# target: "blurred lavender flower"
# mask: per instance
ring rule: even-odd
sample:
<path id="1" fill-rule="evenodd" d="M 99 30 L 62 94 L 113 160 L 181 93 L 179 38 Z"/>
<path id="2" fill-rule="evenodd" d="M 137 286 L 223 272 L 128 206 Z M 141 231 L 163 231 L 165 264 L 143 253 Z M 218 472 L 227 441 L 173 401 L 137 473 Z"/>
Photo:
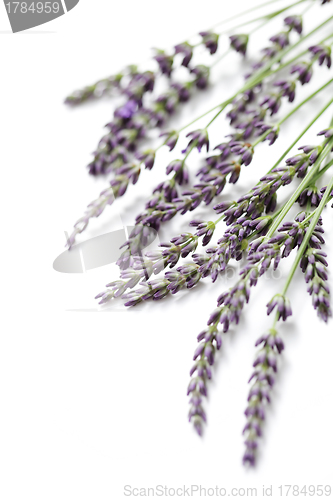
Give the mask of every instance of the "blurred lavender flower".
<path id="1" fill-rule="evenodd" d="M 230 41 L 230 44 L 233 49 L 240 53 L 245 57 L 249 38 L 250 37 L 246 34 L 240 34 L 238 35 L 233 35 L 229 37 Z"/>
<path id="2" fill-rule="evenodd" d="M 157 62 L 159 66 L 159 68 L 162 74 L 164 74 L 170 78 L 173 67 L 173 56 L 169 55 L 163 50 L 159 49 L 154 49 L 156 50 L 156 54 L 154 58 Z"/>
<path id="3" fill-rule="evenodd" d="M 205 46 L 209 51 L 211 55 L 215 54 L 217 50 L 218 46 L 219 35 L 211 31 L 204 31 L 199 33 L 203 40 L 203 42 Z"/>
<path id="4" fill-rule="evenodd" d="M 294 30 L 299 34 L 303 33 L 302 32 L 302 16 L 297 15 L 293 15 L 291 16 L 287 16 L 284 20 L 285 25 L 291 29 L 292 30 Z"/>
<path id="5" fill-rule="evenodd" d="M 183 55 L 183 59 L 181 64 L 186 67 L 188 67 L 191 60 L 193 56 L 193 48 L 188 42 L 184 42 L 175 46 L 175 54 L 181 54 Z"/>
<path id="6" fill-rule="evenodd" d="M 313 55 L 315 59 L 318 58 L 318 61 L 319 65 L 323 65 L 325 63 L 328 68 L 332 67 L 331 66 L 331 47 L 326 45 L 316 45 L 309 47 L 309 49 L 308 49 Z"/>

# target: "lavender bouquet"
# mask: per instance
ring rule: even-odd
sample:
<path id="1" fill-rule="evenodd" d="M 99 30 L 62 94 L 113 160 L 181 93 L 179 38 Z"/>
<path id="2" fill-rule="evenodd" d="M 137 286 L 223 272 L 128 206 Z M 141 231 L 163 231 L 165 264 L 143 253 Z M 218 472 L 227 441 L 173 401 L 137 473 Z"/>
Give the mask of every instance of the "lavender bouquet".
<path id="1" fill-rule="evenodd" d="M 233 324 L 237 324 L 257 282 L 270 269 L 277 269 L 282 259 L 291 259 L 289 274 L 279 293 L 268 300 L 266 313 L 273 316 L 272 322 L 256 342 L 257 351 L 249 381 L 250 387 L 245 414 L 246 420 L 243 432 L 245 441 L 244 464 L 254 466 L 259 441 L 263 431 L 266 407 L 270 402 L 284 345 L 278 325 L 293 315 L 288 290 L 299 267 L 304 274 L 304 286 L 320 319 L 325 322 L 332 316 L 322 213 L 333 198 L 332 154 L 333 148 L 333 76 L 296 105 L 292 105 L 299 87 L 309 84 L 314 72 L 330 70 L 333 39 L 333 13 L 322 9 L 322 21 L 310 31 L 304 31 L 309 10 L 329 4 L 329 0 L 299 0 L 279 9 L 254 17 L 252 12 L 278 2 L 274 0 L 248 10 L 176 45 L 171 51 L 155 49 L 153 58 L 142 71 L 134 65 L 69 95 L 65 102 L 72 107 L 109 94 L 120 100 L 88 167 L 90 175 L 107 177 L 108 185 L 75 224 L 67 243 L 70 249 L 92 219 L 100 216 L 108 206 L 139 181 L 142 167 L 152 170 L 158 158 L 158 151 L 165 146 L 172 154 L 165 173 L 138 214 L 117 264 L 120 270 L 119 279 L 106 285 L 106 289 L 96 296 L 100 305 L 121 297 L 129 308 L 145 301 L 155 301 L 180 293 L 189 293 L 201 280 L 210 277 L 214 284 L 232 261 L 242 262 L 236 285 L 218 295 L 216 306 L 197 338 L 187 391 L 189 398 L 189 418 L 198 434 L 202 434 L 206 418 L 204 404 L 217 353 L 221 349 L 223 336 Z M 167 124 L 180 107 L 209 92 L 211 71 L 234 51 L 244 59 L 245 73 L 244 83 L 223 100 L 181 128 L 169 129 Z M 244 168 L 255 165 L 255 152 L 265 144 L 275 145 L 285 122 L 320 94 L 324 102 L 275 163 L 268 165 L 267 173 L 256 181 L 239 197 L 230 196 L 227 186 L 237 183 Z M 190 220 L 188 231 L 176 234 L 153 250 L 146 250 L 150 237 L 171 219 L 191 212 L 203 205 L 211 207 L 209 219 L 195 218 Z M 249 63 L 247 56 L 252 35 L 274 19 L 280 21 L 280 31 L 271 36 L 256 58 Z M 229 121 L 230 131 L 226 138 L 212 144 L 211 125 L 224 117 Z M 194 181 L 188 165 L 190 156 L 195 150 L 203 156 Z M 310 129 L 316 130 L 318 138 L 315 144 L 302 144 L 302 137 Z M 178 158 L 173 157 L 172 152 L 184 134 L 188 141 Z M 327 126 L 321 131 L 315 124 L 323 114 L 328 115 Z M 200 129 L 192 126 L 209 115 L 206 125 Z M 160 139 L 150 147 L 151 136 L 157 129 Z M 212 62 L 203 65 L 199 60 L 204 53 Z M 281 116 L 281 106 L 288 102 L 290 109 Z M 230 46 L 223 52 L 219 47 L 227 41 Z M 221 30 L 221 25 L 235 23 L 231 28 Z M 245 14 L 249 17 L 245 22 L 236 21 Z M 205 252 L 197 250 L 199 245 L 206 248 Z M 288 196 L 282 193 L 288 184 Z"/>

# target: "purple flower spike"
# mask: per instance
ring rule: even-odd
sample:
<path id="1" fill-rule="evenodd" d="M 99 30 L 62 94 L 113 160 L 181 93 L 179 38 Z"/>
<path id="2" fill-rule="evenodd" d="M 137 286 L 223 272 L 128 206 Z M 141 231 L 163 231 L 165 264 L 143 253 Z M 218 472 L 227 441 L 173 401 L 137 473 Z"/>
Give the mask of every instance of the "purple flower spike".
<path id="1" fill-rule="evenodd" d="M 332 314 L 332 310 L 330 304 L 330 291 L 327 282 L 328 278 L 327 269 L 328 264 L 326 260 L 326 254 L 322 251 L 321 247 L 325 240 L 322 237 L 323 232 L 321 219 L 320 218 L 310 241 L 308 247 L 301 260 L 300 266 L 305 276 L 305 280 L 308 285 L 307 291 L 312 297 L 312 303 L 317 312 L 317 314 L 325 323 Z"/>
<path id="2" fill-rule="evenodd" d="M 241 34 L 239 35 L 233 35 L 229 37 L 230 41 L 230 44 L 233 49 L 240 53 L 245 57 L 249 38 L 250 37 L 246 34 Z"/>
<path id="3" fill-rule="evenodd" d="M 247 463 L 252 467 L 255 463 L 255 457 L 259 439 L 262 435 L 262 428 L 265 417 L 265 407 L 271 402 L 270 394 L 274 381 L 274 375 L 277 371 L 277 359 L 283 350 L 284 346 L 283 341 L 277 336 L 277 332 L 273 327 L 268 333 L 261 336 L 257 341 L 255 345 L 261 347 L 256 356 L 256 360 L 254 363 L 255 370 L 248 382 L 253 382 L 248 397 L 248 405 L 245 411 L 247 421 L 243 431 L 245 438 L 245 445 L 246 449 L 242 462 Z"/>

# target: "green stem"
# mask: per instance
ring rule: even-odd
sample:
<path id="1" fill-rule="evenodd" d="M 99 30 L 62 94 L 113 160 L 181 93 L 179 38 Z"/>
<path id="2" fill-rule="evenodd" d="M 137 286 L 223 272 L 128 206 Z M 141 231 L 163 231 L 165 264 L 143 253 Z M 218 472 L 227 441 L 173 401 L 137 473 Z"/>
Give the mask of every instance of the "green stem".
<path id="1" fill-rule="evenodd" d="M 285 295 L 291 282 L 295 272 L 297 268 L 306 249 L 313 232 L 314 231 L 321 214 L 327 203 L 332 191 L 333 187 L 333 176 L 329 184 L 317 209 L 314 211 L 313 218 L 306 232 L 303 240 L 301 246 L 300 246 L 287 279 L 283 290 L 281 295 Z"/>
<path id="2" fill-rule="evenodd" d="M 225 30 L 217 34 L 220 36 L 228 33 L 232 30 L 233 31 L 244 26 L 251 24 L 258 21 L 264 20 L 268 21 L 273 19 L 284 12 L 297 5 L 301 3 L 303 3 L 308 0 L 300 0 L 288 6 L 278 10 L 274 11 L 273 12 L 269 14 L 265 14 L 254 19 L 248 20 L 250 21 L 245 21 L 233 27 L 228 30 Z M 254 30 L 258 29 L 259 28 L 254 28 Z M 252 32 L 248 33 L 252 35 Z"/>
<path id="3" fill-rule="evenodd" d="M 229 47 L 223 54 L 210 65 L 210 68 L 213 68 L 215 66 L 225 58 L 228 54 L 232 52 L 232 49 Z"/>
<path id="4" fill-rule="evenodd" d="M 230 17 L 212 26 L 210 29 L 211 30 L 215 29 L 218 26 L 222 26 L 220 25 L 225 24 L 233 20 L 255 11 L 255 10 L 259 10 L 261 8 L 276 2 L 280 0 L 270 0 L 247 10 Z"/>
<path id="5" fill-rule="evenodd" d="M 312 181 L 315 184 L 320 177 L 333 165 L 333 160 L 332 160 L 324 166 L 317 174 Z"/>

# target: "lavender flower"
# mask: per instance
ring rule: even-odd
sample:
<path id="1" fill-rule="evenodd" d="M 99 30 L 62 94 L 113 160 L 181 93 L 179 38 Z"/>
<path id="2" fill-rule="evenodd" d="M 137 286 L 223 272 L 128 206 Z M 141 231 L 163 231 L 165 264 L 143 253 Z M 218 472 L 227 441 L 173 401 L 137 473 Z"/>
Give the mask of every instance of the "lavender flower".
<path id="1" fill-rule="evenodd" d="M 159 68 L 162 74 L 164 74 L 170 78 L 171 74 L 173 67 L 173 56 L 169 55 L 166 54 L 164 50 L 158 49 L 156 49 L 156 54 L 154 58 L 157 62 L 159 66 Z"/>
<path id="2" fill-rule="evenodd" d="M 175 46 L 175 54 L 181 54 L 183 55 L 183 59 L 181 64 L 186 67 L 188 67 L 191 60 L 193 56 L 193 48 L 188 42 L 184 42 Z"/>
<path id="3" fill-rule="evenodd" d="M 211 55 L 215 54 L 217 50 L 218 46 L 219 35 L 211 31 L 204 31 L 199 33 L 203 40 L 203 42 L 205 46 L 209 51 Z"/>
<path id="4" fill-rule="evenodd" d="M 327 270 L 328 264 L 326 260 L 327 254 L 322 251 L 322 246 L 325 242 L 322 236 L 323 232 L 321 217 L 311 238 L 307 249 L 302 258 L 300 266 L 305 276 L 305 281 L 309 285 L 307 290 L 312 297 L 313 306 L 317 311 L 318 316 L 326 323 L 332 314 L 332 312 L 330 305 L 330 291 L 327 283 L 328 277 Z"/>
<path id="5" fill-rule="evenodd" d="M 194 146 L 195 147 L 197 148 L 200 153 L 202 148 L 202 147 L 206 146 L 207 153 L 209 149 L 209 138 L 207 129 L 198 129 L 187 134 L 186 137 L 190 137 L 190 140 L 187 146 L 182 152 L 184 154 L 191 150 Z"/>
<path id="6" fill-rule="evenodd" d="M 276 44 L 282 49 L 289 45 L 289 35 L 288 31 L 281 31 L 281 32 L 271 37 L 270 40 L 271 41 Z"/>
<path id="7" fill-rule="evenodd" d="M 248 397 L 248 405 L 245 411 L 247 422 L 243 430 L 245 437 L 245 443 L 246 449 L 243 458 L 243 463 L 251 466 L 255 466 L 256 453 L 258 446 L 258 440 L 262 435 L 262 428 L 265 418 L 265 406 L 271 402 L 270 394 L 275 381 L 275 377 L 277 370 L 278 358 L 284 348 L 283 341 L 278 337 L 278 333 L 275 328 L 271 328 L 267 334 L 261 336 L 257 341 L 255 345 L 261 347 L 256 356 L 253 366 L 255 369 L 250 378 L 248 383 L 253 382 Z"/>
<path id="8" fill-rule="evenodd" d="M 241 34 L 237 35 L 233 35 L 229 37 L 231 46 L 235 51 L 240 53 L 244 56 L 245 56 L 247 48 L 247 46 L 249 38 L 247 34 Z"/>
<path id="9" fill-rule="evenodd" d="M 291 29 L 291 30 L 295 30 L 298 34 L 301 34 L 302 32 L 302 17 L 298 15 L 294 15 L 290 16 L 287 16 L 284 20 L 285 25 Z"/>
<path id="10" fill-rule="evenodd" d="M 325 63 L 328 68 L 332 67 L 331 66 L 331 47 L 326 45 L 316 45 L 309 47 L 309 51 L 313 54 L 314 58 L 318 58 L 318 61 L 319 65 L 323 65 Z"/>
<path id="11" fill-rule="evenodd" d="M 201 64 L 190 69 L 191 73 L 195 75 L 195 84 L 198 89 L 204 89 L 207 87 L 209 79 L 210 71 L 209 67 Z"/>
<path id="12" fill-rule="evenodd" d="M 304 62 L 300 62 L 292 66 L 291 71 L 292 74 L 297 73 L 297 78 L 300 82 L 303 85 L 308 83 L 311 79 L 313 72 L 311 63 Z"/>

